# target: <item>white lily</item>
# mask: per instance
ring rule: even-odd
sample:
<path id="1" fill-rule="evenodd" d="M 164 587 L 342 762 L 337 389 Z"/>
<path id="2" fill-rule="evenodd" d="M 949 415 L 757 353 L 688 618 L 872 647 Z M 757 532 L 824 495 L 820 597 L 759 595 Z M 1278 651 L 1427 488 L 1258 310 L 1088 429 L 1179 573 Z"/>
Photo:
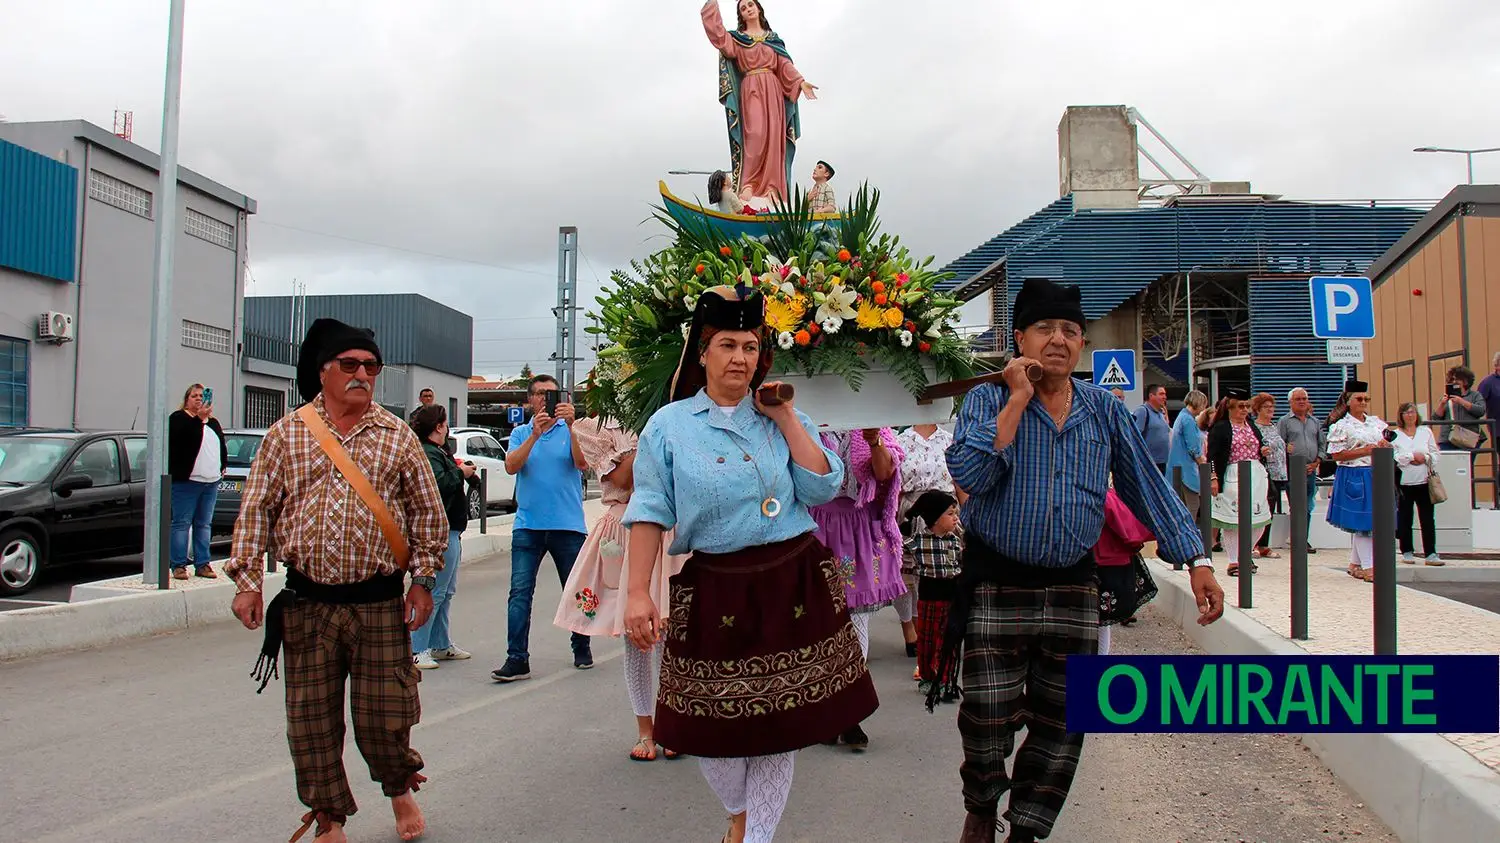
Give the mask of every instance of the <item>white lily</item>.
<path id="1" fill-rule="evenodd" d="M 839 325 L 845 320 L 855 319 L 856 315 L 854 304 L 857 294 L 855 290 L 842 284 L 834 284 L 823 298 L 816 312 L 815 317 L 819 322 L 836 321 Z"/>
<path id="2" fill-rule="evenodd" d="M 800 270 L 796 267 L 796 256 L 791 257 L 786 263 L 782 263 L 777 257 L 767 254 L 766 261 L 768 273 L 774 276 L 775 281 L 790 281 L 801 276 Z"/>

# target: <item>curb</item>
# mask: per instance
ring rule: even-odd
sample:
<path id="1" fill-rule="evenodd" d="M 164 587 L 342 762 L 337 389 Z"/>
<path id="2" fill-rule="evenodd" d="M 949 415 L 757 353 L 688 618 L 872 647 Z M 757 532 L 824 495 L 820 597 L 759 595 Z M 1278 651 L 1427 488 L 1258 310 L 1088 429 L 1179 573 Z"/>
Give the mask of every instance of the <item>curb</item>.
<path id="1" fill-rule="evenodd" d="M 1438 734 L 1361 733 L 1357 734 L 1301 734 L 1297 737 L 1389 826 L 1404 843 L 1449 843 L 1460 840 L 1491 840 L 1500 826 L 1500 775 Z M 1198 610 L 1186 576 L 1158 560 L 1147 560 L 1160 591 L 1149 608 L 1181 626 L 1186 635 L 1210 655 L 1306 656 L 1306 651 L 1227 604 L 1222 619 L 1207 627 L 1198 626 Z"/>
<path id="2" fill-rule="evenodd" d="M 1415 566 L 1398 562 L 1396 579 L 1398 583 L 1491 583 L 1500 582 L 1500 567 L 1493 566 L 1479 567 L 1467 567 L 1451 564 L 1444 567 L 1436 567 L 1426 566 L 1419 563 Z"/>
<path id="3" fill-rule="evenodd" d="M 227 581 L 197 588 L 123 593 L 122 589 L 85 585 L 75 587 L 74 596 L 85 596 L 81 601 L 0 613 L 0 662 L 105 646 L 119 642 L 235 620 L 230 609 L 235 584 Z M 461 566 L 510 549 L 510 520 L 500 523 L 490 522 L 491 532 L 464 536 Z M 279 590 L 284 581 L 285 573 L 266 573 L 264 593 Z"/>

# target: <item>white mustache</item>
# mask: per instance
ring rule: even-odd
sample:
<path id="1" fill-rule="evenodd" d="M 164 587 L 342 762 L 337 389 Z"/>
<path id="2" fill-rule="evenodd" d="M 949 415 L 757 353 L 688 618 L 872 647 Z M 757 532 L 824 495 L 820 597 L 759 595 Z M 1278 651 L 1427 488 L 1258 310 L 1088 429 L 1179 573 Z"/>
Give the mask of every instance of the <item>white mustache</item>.
<path id="1" fill-rule="evenodd" d="M 371 383 L 360 379 L 356 378 L 350 380 L 346 385 L 346 390 L 361 389 L 369 392 L 371 388 Z"/>

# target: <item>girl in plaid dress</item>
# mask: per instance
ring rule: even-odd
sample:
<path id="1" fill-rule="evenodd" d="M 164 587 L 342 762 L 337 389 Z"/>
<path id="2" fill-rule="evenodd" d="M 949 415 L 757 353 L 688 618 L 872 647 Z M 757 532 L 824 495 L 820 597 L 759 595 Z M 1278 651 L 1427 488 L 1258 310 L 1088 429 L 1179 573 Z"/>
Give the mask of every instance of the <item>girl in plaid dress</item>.
<path id="1" fill-rule="evenodd" d="M 949 609 L 959 572 L 962 537 L 957 504 L 953 496 L 941 491 L 930 491 L 921 495 L 911 507 L 903 524 L 905 557 L 917 578 L 917 642 L 918 666 L 917 675 L 922 693 L 927 694 L 939 680 L 938 662 Z M 949 692 L 941 699 L 945 702 L 953 702 L 957 696 Z"/>

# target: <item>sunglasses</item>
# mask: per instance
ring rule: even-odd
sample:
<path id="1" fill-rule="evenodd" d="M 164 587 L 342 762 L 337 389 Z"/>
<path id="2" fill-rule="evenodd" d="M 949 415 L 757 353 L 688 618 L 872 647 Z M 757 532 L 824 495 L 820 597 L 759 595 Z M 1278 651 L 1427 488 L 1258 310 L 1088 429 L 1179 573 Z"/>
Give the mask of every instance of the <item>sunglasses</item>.
<path id="1" fill-rule="evenodd" d="M 373 360 L 365 360 L 356 358 L 340 357 L 335 359 L 343 373 L 353 374 L 362 366 L 367 374 L 373 376 L 379 374 L 383 367 L 383 363 Z"/>

